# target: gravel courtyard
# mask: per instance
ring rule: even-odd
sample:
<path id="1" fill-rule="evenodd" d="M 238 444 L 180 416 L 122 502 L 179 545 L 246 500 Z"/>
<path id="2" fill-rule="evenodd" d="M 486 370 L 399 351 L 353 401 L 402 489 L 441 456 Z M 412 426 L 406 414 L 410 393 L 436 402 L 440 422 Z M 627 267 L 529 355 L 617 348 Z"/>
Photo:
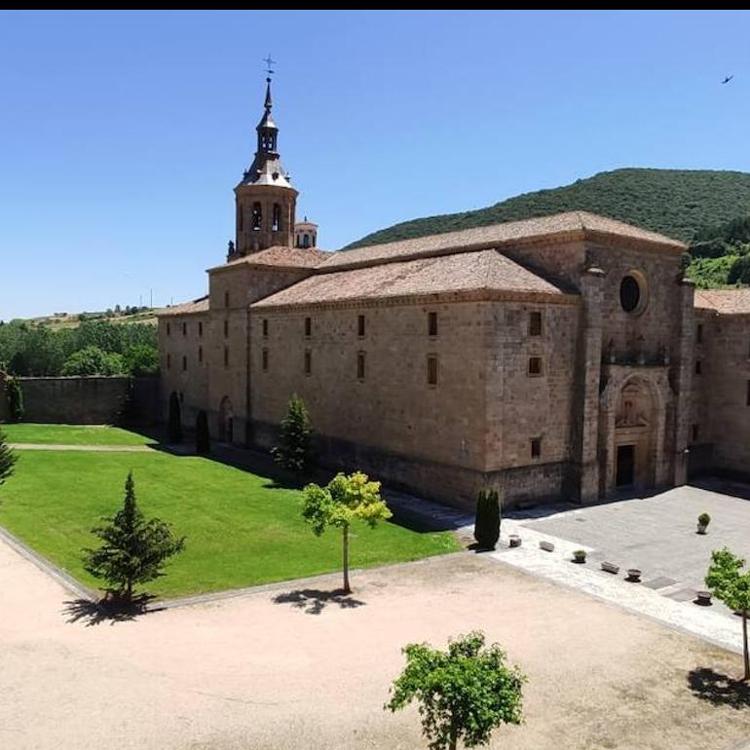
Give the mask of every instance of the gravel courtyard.
<path id="1" fill-rule="evenodd" d="M 750 736 L 750 695 L 740 690 L 723 691 L 720 676 L 737 674 L 740 658 L 594 599 L 510 569 L 481 555 L 463 553 L 354 574 L 355 593 L 345 600 L 329 594 L 340 584 L 338 575 L 272 586 L 249 595 L 152 613 L 132 621 L 96 623 L 65 589 L 4 544 L 0 544 L 0 585 L 4 594 L 0 627 L 0 746 L 19 750 L 118 748 L 201 750 L 311 748 L 425 748 L 414 709 L 394 715 L 382 711 L 390 683 L 402 667 L 401 645 L 414 640 L 443 644 L 447 637 L 480 627 L 501 644 L 530 677 L 526 690 L 526 726 L 498 730 L 493 746 L 518 749 L 671 748 L 728 750 Z"/>

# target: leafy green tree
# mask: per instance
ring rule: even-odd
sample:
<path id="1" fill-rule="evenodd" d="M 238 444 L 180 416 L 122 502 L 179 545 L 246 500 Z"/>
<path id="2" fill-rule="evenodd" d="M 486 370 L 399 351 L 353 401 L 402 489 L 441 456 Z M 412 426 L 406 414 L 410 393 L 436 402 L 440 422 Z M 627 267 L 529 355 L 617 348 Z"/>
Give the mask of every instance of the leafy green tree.
<path id="1" fill-rule="evenodd" d="M 92 533 L 102 540 L 100 548 L 84 550 L 84 567 L 91 575 L 108 583 L 115 594 L 126 603 L 131 603 L 135 585 L 149 582 L 163 575 L 163 568 L 166 560 L 184 549 L 185 539 L 176 537 L 168 524 L 156 518 L 146 520 L 137 505 L 133 477 L 130 471 L 125 484 L 125 496 L 123 506 L 114 516 L 104 518 L 105 524 L 92 529 Z"/>
<path id="2" fill-rule="evenodd" d="M 271 453 L 275 461 L 285 468 L 298 474 L 304 473 L 311 461 L 311 452 L 312 431 L 309 416 L 303 400 L 295 394 L 291 398 L 288 403 L 287 413 L 281 423 L 279 445 L 272 448 Z"/>
<path id="3" fill-rule="evenodd" d="M 500 525 L 501 521 L 499 496 L 497 490 L 483 490 L 478 493 L 477 500 L 475 521 L 474 536 L 480 549 L 495 549 L 500 535 Z"/>
<path id="4" fill-rule="evenodd" d="M 65 376 L 87 376 L 100 375 L 107 376 L 125 373 L 125 364 L 121 355 L 116 353 L 108 353 L 93 345 L 75 352 L 68 358 L 63 366 L 61 374 Z"/>
<path id="5" fill-rule="evenodd" d="M 136 376 L 145 376 L 158 374 L 159 370 L 159 357 L 157 348 L 148 344 L 137 344 L 127 349 L 123 355 L 125 371 L 131 375 Z"/>
<path id="6" fill-rule="evenodd" d="M 210 438 L 207 415 L 205 411 L 201 410 L 197 415 L 196 424 L 196 431 L 195 435 L 196 441 L 196 452 L 202 455 L 206 455 L 210 453 Z"/>
<path id="7" fill-rule="evenodd" d="M 7 479 L 11 477 L 14 471 L 14 466 L 17 460 L 17 457 L 8 445 L 5 433 L 0 430 L 0 486 L 2 486 Z"/>
<path id="8" fill-rule="evenodd" d="M 733 262 L 729 270 L 727 280 L 729 284 L 750 284 L 750 255 L 743 255 L 736 258 Z"/>
<path id="9" fill-rule="evenodd" d="M 456 750 L 459 740 L 467 747 L 475 747 L 488 744 L 493 730 L 502 724 L 520 724 L 522 720 L 522 687 L 526 678 L 517 667 L 506 666 L 506 654 L 496 643 L 485 648 L 485 635 L 479 631 L 450 641 L 447 651 L 433 649 L 427 644 L 409 644 L 402 650 L 407 660 L 406 666 L 391 688 L 392 698 L 384 707 L 394 712 L 417 700 L 424 734 L 432 750 Z"/>
<path id="10" fill-rule="evenodd" d="M 11 422 L 19 422 L 23 419 L 24 413 L 23 393 L 20 384 L 16 378 L 9 378 L 6 382 L 6 394 L 8 405 L 9 417 Z"/>
<path id="11" fill-rule="evenodd" d="M 183 437 L 180 402 L 177 392 L 171 392 L 169 403 L 168 424 L 168 439 L 170 443 L 182 443 Z"/>
<path id="12" fill-rule="evenodd" d="M 349 532 L 351 524 L 358 519 L 363 521 L 372 528 L 381 520 L 386 520 L 393 515 L 380 495 L 380 482 L 372 481 L 362 472 L 356 472 L 348 476 L 340 472 L 324 487 L 311 483 L 304 488 L 304 499 L 302 513 L 304 520 L 310 524 L 315 535 L 320 536 L 328 526 L 339 527 L 342 531 L 343 553 L 343 590 L 347 593 L 351 592 L 349 577 Z"/>
<path id="13" fill-rule="evenodd" d="M 744 673 L 743 680 L 750 680 L 750 655 L 748 647 L 748 627 L 747 622 L 750 609 L 750 570 L 743 569 L 746 563 L 745 559 L 733 554 L 727 547 L 712 552 L 711 562 L 705 580 L 706 585 L 713 594 L 735 612 L 740 612 L 742 616 Z"/>

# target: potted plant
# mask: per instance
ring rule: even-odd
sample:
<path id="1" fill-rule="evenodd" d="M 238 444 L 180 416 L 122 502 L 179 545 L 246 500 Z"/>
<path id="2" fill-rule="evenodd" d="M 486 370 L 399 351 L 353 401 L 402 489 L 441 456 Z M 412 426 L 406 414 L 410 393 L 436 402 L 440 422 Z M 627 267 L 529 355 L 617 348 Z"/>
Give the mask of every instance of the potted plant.
<path id="1" fill-rule="evenodd" d="M 642 573 L 640 569 L 632 568 L 627 570 L 627 580 L 631 582 L 640 582 Z"/>
<path id="2" fill-rule="evenodd" d="M 704 512 L 698 516 L 698 521 L 697 534 L 706 534 L 706 531 L 711 519 L 709 514 Z"/>
<path id="3" fill-rule="evenodd" d="M 522 540 L 520 536 L 516 534 L 509 534 L 509 547 L 517 547 L 521 546 Z"/>
<path id="4" fill-rule="evenodd" d="M 581 549 L 573 550 L 573 562 L 581 564 L 586 562 L 586 551 Z"/>

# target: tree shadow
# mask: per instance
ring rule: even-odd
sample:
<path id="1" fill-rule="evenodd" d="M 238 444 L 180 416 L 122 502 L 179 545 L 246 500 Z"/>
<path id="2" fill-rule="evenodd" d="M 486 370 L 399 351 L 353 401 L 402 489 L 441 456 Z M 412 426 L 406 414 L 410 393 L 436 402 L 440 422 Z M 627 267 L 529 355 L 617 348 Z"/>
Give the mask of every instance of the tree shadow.
<path id="1" fill-rule="evenodd" d="M 64 602 L 64 613 L 68 616 L 66 621 L 70 623 L 83 622 L 87 627 L 97 625 L 107 621 L 112 624 L 134 620 L 138 617 L 161 609 L 148 607 L 154 596 L 146 594 L 142 594 L 133 598 L 129 603 L 116 598 L 107 597 L 97 601 L 81 598 Z"/>
<path id="2" fill-rule="evenodd" d="M 735 709 L 750 708 L 750 683 L 732 678 L 726 675 L 717 672 L 710 668 L 699 668 L 689 671 L 688 676 L 688 685 L 695 696 L 716 706 L 726 705 Z"/>
<path id="3" fill-rule="evenodd" d="M 279 594 L 272 599 L 275 604 L 289 604 L 303 611 L 307 614 L 318 615 L 329 605 L 336 605 L 343 609 L 354 609 L 366 605 L 366 602 L 355 598 L 341 589 L 330 591 L 325 591 L 313 589 L 299 589 Z"/>

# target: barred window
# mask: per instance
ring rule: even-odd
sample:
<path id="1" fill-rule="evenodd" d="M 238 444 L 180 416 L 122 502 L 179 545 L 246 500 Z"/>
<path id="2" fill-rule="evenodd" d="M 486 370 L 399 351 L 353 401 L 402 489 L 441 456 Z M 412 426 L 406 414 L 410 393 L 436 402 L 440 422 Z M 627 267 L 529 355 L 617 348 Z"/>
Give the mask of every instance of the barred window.
<path id="1" fill-rule="evenodd" d="M 268 337 L 269 326 L 268 325 L 268 319 L 263 319 L 262 326 L 262 333 L 263 337 Z"/>
<path id="2" fill-rule="evenodd" d="M 427 360 L 427 381 L 428 385 L 435 386 L 438 382 L 438 359 L 436 355 L 428 355 Z"/>
<path id="3" fill-rule="evenodd" d="M 438 336 L 438 321 L 437 312 L 428 312 L 428 336 Z"/>
<path id="4" fill-rule="evenodd" d="M 542 336 L 542 313 L 538 311 L 532 311 L 529 315 L 529 325 L 528 332 L 529 336 Z"/>
<path id="5" fill-rule="evenodd" d="M 304 371 L 306 375 L 311 375 L 311 350 L 306 350 L 304 354 Z"/>
<path id="6" fill-rule="evenodd" d="M 310 317 L 305 317 L 304 326 L 305 337 L 311 337 L 312 329 L 312 323 Z"/>
<path id="7" fill-rule="evenodd" d="M 361 338 L 365 336 L 365 315 L 358 315 L 358 336 Z"/>
<path id="8" fill-rule="evenodd" d="M 366 366 L 366 352 L 358 352 L 357 357 L 357 378 L 360 380 L 364 380 L 365 376 Z"/>
<path id="9" fill-rule="evenodd" d="M 528 364 L 528 376 L 538 376 L 542 375 L 542 358 L 537 356 L 529 357 Z"/>
<path id="10" fill-rule="evenodd" d="M 532 459 L 541 457 L 541 444 L 542 440 L 541 437 L 536 437 L 531 439 L 530 444 L 530 451 Z"/>
<path id="11" fill-rule="evenodd" d="M 268 371 L 269 358 L 268 349 L 264 348 L 262 351 L 262 371 Z"/>

